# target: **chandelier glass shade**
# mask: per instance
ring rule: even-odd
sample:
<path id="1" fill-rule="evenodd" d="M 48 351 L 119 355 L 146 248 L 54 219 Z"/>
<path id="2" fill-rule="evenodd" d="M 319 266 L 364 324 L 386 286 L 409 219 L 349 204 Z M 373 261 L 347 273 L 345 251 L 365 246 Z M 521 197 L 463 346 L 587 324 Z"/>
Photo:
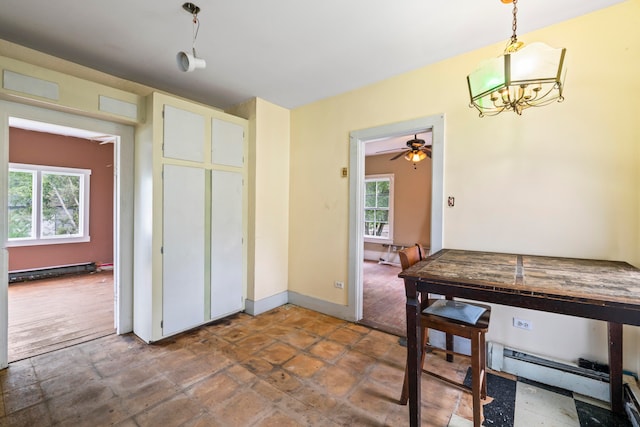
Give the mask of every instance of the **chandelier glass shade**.
<path id="1" fill-rule="evenodd" d="M 476 70 L 467 76 L 468 87 L 471 101 L 470 107 L 475 107 L 479 112 L 480 117 L 496 115 L 504 111 L 512 111 L 520 115 L 525 108 L 542 106 L 555 102 L 560 102 L 564 99 L 563 94 L 564 79 L 566 72 L 564 59 L 566 48 L 553 48 L 543 43 L 538 42 L 524 46 L 522 42 L 518 42 L 516 35 L 516 14 L 517 10 L 514 2 L 514 33 L 509 44 L 501 56 L 483 61 Z"/>

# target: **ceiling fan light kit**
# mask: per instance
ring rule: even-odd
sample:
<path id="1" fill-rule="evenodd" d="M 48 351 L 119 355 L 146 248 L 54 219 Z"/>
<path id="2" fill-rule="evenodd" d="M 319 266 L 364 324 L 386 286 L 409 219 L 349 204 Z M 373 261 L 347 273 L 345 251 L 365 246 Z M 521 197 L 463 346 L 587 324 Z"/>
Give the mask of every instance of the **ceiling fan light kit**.
<path id="1" fill-rule="evenodd" d="M 414 163 L 420 162 L 421 161 L 427 158 L 427 156 L 425 152 L 420 150 L 416 150 L 411 152 L 406 155 L 405 154 L 405 159 Z"/>
<path id="2" fill-rule="evenodd" d="M 176 58 L 179 69 L 184 72 L 191 72 L 197 69 L 202 69 L 206 68 L 206 63 L 205 59 L 197 57 L 195 46 L 197 35 L 199 30 L 200 22 L 197 16 L 201 9 L 193 3 L 188 2 L 183 4 L 182 8 L 193 16 L 193 29 L 192 48 L 192 52 L 190 53 L 183 51 L 177 53 Z"/>
<path id="3" fill-rule="evenodd" d="M 564 61 L 566 48 L 553 48 L 543 43 L 537 42 L 523 47 L 524 43 L 517 40 L 517 0 L 500 0 L 504 3 L 513 3 L 513 22 L 512 27 L 513 33 L 509 43 L 501 56 L 483 61 L 476 70 L 467 76 L 468 87 L 471 100 L 470 107 L 478 109 L 480 117 L 496 115 L 504 111 L 513 111 L 520 116 L 525 108 L 543 106 L 555 102 L 560 102 L 564 100 L 563 94 L 564 80 L 566 70 Z"/>
<path id="4" fill-rule="evenodd" d="M 414 138 L 406 142 L 406 145 L 409 149 L 398 154 L 391 158 L 390 160 L 395 160 L 403 156 L 408 161 L 412 162 L 414 165 L 419 162 L 431 156 L 431 147 L 426 145 L 425 141 L 422 139 L 418 139 L 416 134 Z"/>

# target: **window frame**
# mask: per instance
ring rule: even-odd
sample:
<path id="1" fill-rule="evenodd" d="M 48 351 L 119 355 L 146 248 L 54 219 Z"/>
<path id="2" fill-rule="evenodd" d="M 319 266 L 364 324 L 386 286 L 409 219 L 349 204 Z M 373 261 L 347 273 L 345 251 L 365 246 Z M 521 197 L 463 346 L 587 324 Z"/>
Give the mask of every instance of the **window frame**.
<path id="1" fill-rule="evenodd" d="M 8 164 L 8 174 L 14 171 L 21 172 L 29 172 L 33 174 L 32 202 L 32 237 L 7 238 L 6 247 L 12 247 L 79 243 L 90 242 L 89 226 L 90 200 L 90 183 L 91 169 L 86 169 L 54 166 L 17 163 Z M 80 177 L 78 223 L 79 234 L 74 235 L 42 236 L 42 178 L 43 174 L 71 175 Z"/>
<path id="2" fill-rule="evenodd" d="M 367 209 L 366 204 L 366 186 L 368 182 L 378 181 L 389 181 L 389 197 L 388 218 L 388 237 L 378 236 L 370 236 L 365 233 L 363 237 L 365 243 L 393 244 L 394 234 L 394 184 L 395 178 L 393 173 L 389 174 L 383 174 L 365 175 L 364 183 L 363 196 L 362 226 L 364 227 L 366 220 L 365 221 Z"/>

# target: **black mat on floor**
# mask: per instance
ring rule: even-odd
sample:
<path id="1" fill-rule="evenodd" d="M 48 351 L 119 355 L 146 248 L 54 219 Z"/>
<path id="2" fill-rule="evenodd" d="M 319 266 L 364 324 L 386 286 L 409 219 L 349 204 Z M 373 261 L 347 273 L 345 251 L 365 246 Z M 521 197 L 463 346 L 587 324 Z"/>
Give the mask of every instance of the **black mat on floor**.
<path id="1" fill-rule="evenodd" d="M 494 401 L 483 406 L 484 416 L 484 426 L 499 427 L 513 427 L 514 423 L 516 388 L 516 382 L 499 376 L 487 373 L 487 393 Z M 469 367 L 464 381 L 464 385 L 471 386 L 471 370 Z"/>
<path id="2" fill-rule="evenodd" d="M 579 420 L 581 427 L 600 427 L 604 426 L 609 427 L 632 427 L 631 421 L 624 415 L 615 414 L 606 409 L 599 407 L 577 400 L 575 402 Z"/>
<path id="3" fill-rule="evenodd" d="M 516 387 L 517 382 L 495 375 L 487 373 L 487 393 L 494 400 L 483 407 L 485 419 L 483 426 L 500 427 L 513 427 L 515 415 Z M 606 409 L 578 400 L 574 399 L 579 421 L 581 427 L 633 427 L 626 415 L 617 415 Z M 523 378 L 518 378 L 518 382 L 524 383 L 569 397 L 574 397 L 571 391 L 547 385 Z M 469 367 L 463 384 L 471 386 L 471 370 Z"/>

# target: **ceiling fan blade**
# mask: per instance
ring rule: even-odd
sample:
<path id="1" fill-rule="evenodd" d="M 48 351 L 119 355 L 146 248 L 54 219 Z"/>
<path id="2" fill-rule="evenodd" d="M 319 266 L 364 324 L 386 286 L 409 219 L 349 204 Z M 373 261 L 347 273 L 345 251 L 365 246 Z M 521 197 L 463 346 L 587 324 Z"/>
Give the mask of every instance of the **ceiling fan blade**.
<path id="1" fill-rule="evenodd" d="M 404 151 L 389 159 L 391 161 L 396 159 L 405 155 L 409 152 L 410 152 L 410 150 L 408 151 Z"/>

